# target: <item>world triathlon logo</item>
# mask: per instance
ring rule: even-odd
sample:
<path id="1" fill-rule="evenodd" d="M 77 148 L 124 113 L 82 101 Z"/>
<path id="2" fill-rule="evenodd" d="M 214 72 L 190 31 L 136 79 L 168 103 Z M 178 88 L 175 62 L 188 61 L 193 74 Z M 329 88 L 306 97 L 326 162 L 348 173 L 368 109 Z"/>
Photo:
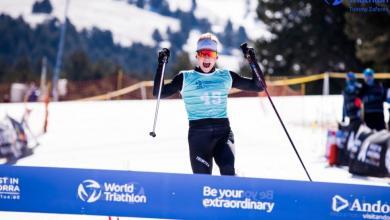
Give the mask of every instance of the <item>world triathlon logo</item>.
<path id="1" fill-rule="evenodd" d="M 92 203 L 98 200 L 100 197 L 102 193 L 101 187 L 99 183 L 93 180 L 84 180 L 83 182 L 79 184 L 78 189 L 78 197 L 83 201 L 90 203 Z"/>
<path id="2" fill-rule="evenodd" d="M 323 0 L 329 5 L 336 6 L 342 4 L 342 0 Z"/>
<path id="3" fill-rule="evenodd" d="M 100 182 L 100 185 L 96 180 L 87 179 L 79 184 L 77 192 L 79 199 L 85 202 L 92 203 L 97 201 L 112 202 L 122 202 L 134 204 L 141 203 L 147 203 L 147 197 L 145 193 L 144 188 L 139 184 L 135 182 L 125 183 L 118 184 L 117 182 Z"/>

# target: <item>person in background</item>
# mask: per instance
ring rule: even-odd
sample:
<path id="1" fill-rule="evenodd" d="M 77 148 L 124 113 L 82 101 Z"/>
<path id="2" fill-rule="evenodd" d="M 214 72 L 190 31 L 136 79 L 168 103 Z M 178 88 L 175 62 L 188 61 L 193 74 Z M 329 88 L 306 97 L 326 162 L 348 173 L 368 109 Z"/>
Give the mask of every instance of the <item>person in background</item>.
<path id="1" fill-rule="evenodd" d="M 374 129 L 378 131 L 386 128 L 384 118 L 384 109 L 383 104 L 386 100 L 386 96 L 384 88 L 381 83 L 377 82 L 374 77 L 374 70 L 368 68 L 363 71 L 364 77 L 364 82 L 361 90 L 360 91 L 358 96 L 360 97 L 363 103 L 364 111 L 363 117 L 364 121 L 369 128 Z"/>
<path id="2" fill-rule="evenodd" d="M 25 102 L 37 102 L 38 100 L 38 98 L 40 94 L 39 90 L 36 86 L 34 82 L 31 82 L 25 96 Z"/>
<path id="3" fill-rule="evenodd" d="M 342 93 L 343 97 L 343 110 L 342 121 L 344 122 L 347 117 L 349 120 L 349 125 L 353 124 L 355 122 L 360 121 L 361 115 L 361 107 L 362 103 L 360 98 L 358 96 L 359 92 L 363 85 L 358 82 L 357 81 L 355 73 L 349 71 L 346 75 L 346 85 Z"/>
<path id="4" fill-rule="evenodd" d="M 349 71 L 346 75 L 346 82 L 345 87 L 342 92 L 343 98 L 342 119 L 342 123 L 339 123 L 338 129 L 339 129 L 336 133 L 336 143 L 337 147 L 330 146 L 329 151 L 329 157 L 328 157 L 330 165 L 348 165 L 349 161 L 348 142 L 352 134 L 352 137 L 357 131 L 362 123 L 361 112 L 362 114 L 362 104 L 361 100 L 358 96 L 359 92 L 363 85 L 357 81 L 355 73 Z"/>

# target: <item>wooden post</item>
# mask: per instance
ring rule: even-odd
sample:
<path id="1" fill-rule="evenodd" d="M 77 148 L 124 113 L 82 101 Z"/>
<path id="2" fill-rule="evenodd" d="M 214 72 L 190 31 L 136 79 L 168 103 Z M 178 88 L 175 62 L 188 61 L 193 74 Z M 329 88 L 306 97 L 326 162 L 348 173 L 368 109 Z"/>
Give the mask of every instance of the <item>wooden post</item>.
<path id="1" fill-rule="evenodd" d="M 147 98 L 145 85 L 145 82 L 141 82 L 140 90 L 141 92 L 141 96 L 142 100 L 148 99 Z"/>
<path id="2" fill-rule="evenodd" d="M 118 71 L 117 80 L 117 88 L 115 89 L 120 90 L 122 87 L 123 75 L 123 71 L 121 70 Z M 120 97 L 116 98 L 119 99 L 120 99 Z"/>

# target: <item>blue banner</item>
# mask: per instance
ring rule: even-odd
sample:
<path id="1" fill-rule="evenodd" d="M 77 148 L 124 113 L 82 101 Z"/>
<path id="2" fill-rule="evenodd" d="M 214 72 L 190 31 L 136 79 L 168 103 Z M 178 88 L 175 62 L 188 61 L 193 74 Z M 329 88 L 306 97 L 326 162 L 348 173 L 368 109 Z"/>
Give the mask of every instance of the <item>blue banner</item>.
<path id="1" fill-rule="evenodd" d="M 124 171 L 33 167 L 9 166 L 0 166 L 0 211 L 33 212 L 135 217 L 190 219 L 218 218 L 223 219 L 390 219 L 390 187 L 298 181 L 249 178 L 220 176 L 156 173 Z"/>

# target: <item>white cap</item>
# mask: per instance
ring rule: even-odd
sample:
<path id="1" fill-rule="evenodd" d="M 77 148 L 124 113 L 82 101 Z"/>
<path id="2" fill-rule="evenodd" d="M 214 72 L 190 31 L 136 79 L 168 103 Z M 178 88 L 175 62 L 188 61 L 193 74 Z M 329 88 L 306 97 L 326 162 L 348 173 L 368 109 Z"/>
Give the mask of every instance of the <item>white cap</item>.
<path id="1" fill-rule="evenodd" d="M 217 51 L 217 42 L 211 39 L 200 39 L 202 40 L 198 41 L 197 46 L 197 51 L 204 50 L 204 49 L 208 49 L 213 51 Z"/>

